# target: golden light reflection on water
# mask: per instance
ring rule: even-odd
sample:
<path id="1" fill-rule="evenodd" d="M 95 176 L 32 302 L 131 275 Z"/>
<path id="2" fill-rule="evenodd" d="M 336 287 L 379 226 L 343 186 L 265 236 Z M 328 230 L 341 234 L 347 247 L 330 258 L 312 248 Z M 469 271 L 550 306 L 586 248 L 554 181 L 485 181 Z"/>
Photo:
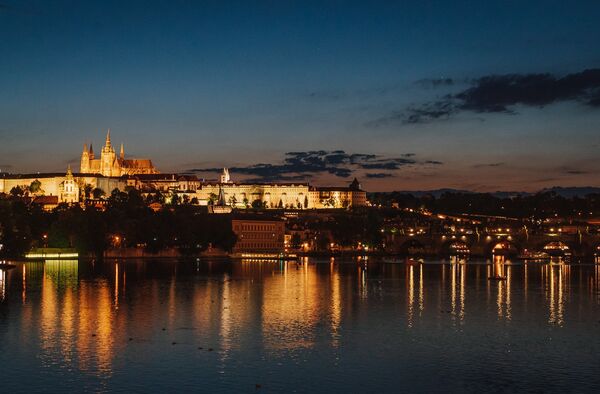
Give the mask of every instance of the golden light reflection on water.
<path id="1" fill-rule="evenodd" d="M 542 273 L 544 280 L 543 284 L 545 289 L 546 299 L 549 307 L 548 320 L 549 323 L 561 326 L 564 324 L 564 315 L 566 299 L 569 290 L 570 270 L 570 265 L 560 264 L 553 264 L 545 265 L 542 270 Z"/>
<path id="2" fill-rule="evenodd" d="M 459 264 L 457 260 L 451 260 L 450 269 L 450 283 L 451 311 L 453 320 L 462 323 L 465 317 L 465 297 L 466 275 L 467 265 L 462 263 Z"/>
<path id="3" fill-rule="evenodd" d="M 19 316 L 24 347 L 31 342 L 31 335 L 37 335 L 41 341 L 39 357 L 44 366 L 75 369 L 106 378 L 113 375 L 115 359 L 130 335 L 145 341 L 165 327 L 168 333 L 183 328 L 191 330 L 189 336 L 207 341 L 212 333 L 217 340 L 209 345 L 218 348 L 220 364 L 223 370 L 237 351 L 243 348 L 245 339 L 251 332 L 260 338 L 260 346 L 270 354 L 315 348 L 324 329 L 328 345 L 340 350 L 344 343 L 344 329 L 366 318 L 371 310 L 392 305 L 396 313 L 379 322 L 414 329 L 432 321 L 458 328 L 476 318 L 514 322 L 526 312 L 540 315 L 548 325 L 565 326 L 573 286 L 580 286 L 593 302 L 599 303 L 600 264 L 583 269 L 560 262 L 556 264 L 530 263 L 516 266 L 501 256 L 496 256 L 487 266 L 456 260 L 439 265 L 418 263 L 385 265 L 372 261 L 338 262 L 334 258 L 317 265 L 307 258 L 294 262 L 267 262 L 243 261 L 224 264 L 201 262 L 203 274 L 193 277 L 199 269 L 195 262 L 189 271 L 182 270 L 175 264 L 164 264 L 156 277 L 148 273 L 151 262 L 105 262 L 100 272 L 80 273 L 80 267 L 88 267 L 76 261 L 56 261 L 24 264 L 11 272 L 0 271 L 0 294 L 10 302 L 11 280 L 18 304 L 23 306 Z M 130 279 L 127 295 L 125 291 L 126 277 Z M 527 310 L 531 298 L 531 306 L 543 305 Z M 571 270 L 580 273 L 572 278 Z M 489 280 L 494 276 L 505 279 Z M 477 309 L 482 304 L 484 312 Z"/>
<path id="4" fill-rule="evenodd" d="M 6 295 L 6 271 L 4 270 L 0 270 L 0 302 L 5 300 Z"/>
<path id="5" fill-rule="evenodd" d="M 407 277 L 407 324 L 409 328 L 413 326 L 414 300 L 414 267 L 411 263 L 406 265 Z"/>
<path id="6" fill-rule="evenodd" d="M 335 262 L 332 257 L 330 264 L 330 286 L 331 290 L 330 323 L 332 342 L 332 346 L 339 347 L 340 334 L 339 330 L 342 318 L 341 280 L 340 276 Z"/>
<path id="7" fill-rule="evenodd" d="M 274 350 L 288 350 L 298 347 L 312 347 L 314 343 L 314 327 L 318 322 L 318 317 L 315 312 L 319 310 L 321 300 L 319 295 L 316 271 L 316 266 L 306 262 L 296 265 L 291 263 L 284 272 L 284 281 L 277 277 L 265 277 L 263 284 L 262 323 L 263 339 L 267 348 Z"/>

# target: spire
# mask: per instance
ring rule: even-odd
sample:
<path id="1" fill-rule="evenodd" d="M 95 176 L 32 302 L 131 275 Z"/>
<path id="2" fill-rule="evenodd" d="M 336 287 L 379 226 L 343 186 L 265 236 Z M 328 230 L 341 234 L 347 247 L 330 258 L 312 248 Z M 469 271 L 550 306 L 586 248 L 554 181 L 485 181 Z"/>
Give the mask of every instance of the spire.
<path id="1" fill-rule="evenodd" d="M 124 160 L 125 155 L 124 152 L 124 147 L 123 143 L 121 143 L 120 150 L 120 159 L 123 160 Z"/>
<path id="2" fill-rule="evenodd" d="M 83 153 L 88 153 L 88 150 L 87 145 L 88 144 L 84 143 L 83 148 Z"/>
<path id="3" fill-rule="evenodd" d="M 224 206 L 226 205 L 225 196 L 223 189 L 220 187 L 219 186 L 219 191 L 218 200 L 216 205 L 220 206 Z"/>
<path id="4" fill-rule="evenodd" d="M 105 145 L 106 147 L 110 147 L 111 146 L 110 133 L 110 127 L 107 132 L 106 141 Z"/>
<path id="5" fill-rule="evenodd" d="M 91 143 L 90 142 L 89 155 L 92 160 L 94 157 L 93 147 Z"/>
<path id="6" fill-rule="evenodd" d="M 227 168 L 223 168 L 223 172 L 220 178 L 221 183 L 230 183 L 230 177 L 229 172 Z"/>
<path id="7" fill-rule="evenodd" d="M 353 181 L 351 183 L 349 187 L 349 189 L 355 191 L 359 191 L 361 190 L 361 186 L 359 182 L 356 177 L 355 177 Z"/>
<path id="8" fill-rule="evenodd" d="M 67 178 L 72 178 L 73 176 L 71 166 L 72 165 L 68 164 L 68 167 L 66 175 Z"/>

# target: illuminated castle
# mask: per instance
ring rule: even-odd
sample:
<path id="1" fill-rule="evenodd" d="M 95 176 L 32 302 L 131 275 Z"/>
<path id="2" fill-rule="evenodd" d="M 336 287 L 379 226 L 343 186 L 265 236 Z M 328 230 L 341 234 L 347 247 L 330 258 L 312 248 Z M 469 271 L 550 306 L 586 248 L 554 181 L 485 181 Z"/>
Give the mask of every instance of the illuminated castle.
<path id="1" fill-rule="evenodd" d="M 116 153 L 111 144 L 110 135 L 110 130 L 108 130 L 104 147 L 102 148 L 100 158 L 96 159 L 93 150 L 92 145 L 88 148 L 85 143 L 81 158 L 80 173 L 85 174 L 98 174 L 109 177 L 119 177 L 124 175 L 147 174 L 157 174 L 159 173 L 149 159 L 125 159 L 125 156 L 123 144 L 121 144 L 119 156 Z"/>

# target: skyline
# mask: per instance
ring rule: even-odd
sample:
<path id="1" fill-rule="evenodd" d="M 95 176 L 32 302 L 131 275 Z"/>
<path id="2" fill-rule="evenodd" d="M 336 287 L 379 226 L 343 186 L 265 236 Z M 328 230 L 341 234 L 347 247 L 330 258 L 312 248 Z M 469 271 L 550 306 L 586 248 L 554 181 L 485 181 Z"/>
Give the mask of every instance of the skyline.
<path id="1" fill-rule="evenodd" d="M 14 172 L 63 171 L 69 163 L 78 169 L 79 155 L 84 142 L 101 148 L 106 129 L 111 128 L 115 147 L 122 143 L 131 155 L 150 158 L 161 172 L 194 170 L 201 177 L 214 177 L 212 169 L 230 166 L 234 179 L 307 180 L 317 184 L 345 184 L 358 177 L 366 190 L 375 191 L 453 188 L 480 191 L 534 191 L 553 186 L 600 186 L 600 53 L 596 50 L 600 29 L 594 18 L 600 13 L 600 4 L 590 1 L 567 6 L 559 2 L 494 2 L 474 6 L 464 2 L 365 6 L 355 3 L 306 3 L 294 5 L 265 2 L 255 6 L 175 2 L 92 3 L 1 0 L 0 9 L 0 71 L 0 84 L 9 94 L 0 94 L 0 170 Z"/>

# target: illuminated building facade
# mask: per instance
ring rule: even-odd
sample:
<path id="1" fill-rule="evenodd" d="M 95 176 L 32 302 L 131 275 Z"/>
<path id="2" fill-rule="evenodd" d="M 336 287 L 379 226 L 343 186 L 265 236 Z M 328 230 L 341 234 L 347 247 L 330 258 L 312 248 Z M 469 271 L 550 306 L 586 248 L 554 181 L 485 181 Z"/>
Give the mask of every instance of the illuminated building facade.
<path id="1" fill-rule="evenodd" d="M 230 181 L 229 170 L 225 169 L 219 183 L 202 183 L 196 191 L 196 196 L 201 203 L 210 205 L 216 202 L 221 192 L 227 204 L 235 208 L 258 207 L 269 209 L 308 209 L 341 208 L 363 206 L 367 205 L 366 192 L 361 189 L 360 185 L 356 179 L 348 187 L 313 187 L 306 183 L 247 183 Z"/>
<path id="2" fill-rule="evenodd" d="M 118 178 L 113 178 L 87 174 L 74 174 L 69 167 L 66 173 L 13 174 L 0 174 L 0 193 L 4 193 L 9 194 L 14 187 L 19 188 L 25 192 L 25 194 L 31 197 L 48 196 L 57 196 L 57 203 L 75 203 L 80 202 L 82 195 L 82 191 L 87 184 L 93 189 L 97 188 L 103 190 L 107 196 L 113 189 L 125 190 L 126 186 L 126 182 L 122 179 Z"/>
<path id="3" fill-rule="evenodd" d="M 233 253 L 256 252 L 282 252 L 284 249 L 285 223 L 281 220 L 266 220 L 254 218 L 249 219 L 241 218 L 232 220 L 232 229 L 237 237 L 237 241 L 233 249 Z"/>
<path id="4" fill-rule="evenodd" d="M 104 147 L 102 148 L 100 158 L 96 158 L 91 143 L 89 149 L 85 144 L 81 157 L 80 168 L 80 172 L 86 174 L 98 174 L 109 177 L 119 177 L 123 175 L 148 174 L 158 174 L 158 171 L 149 159 L 125 159 L 124 146 L 121 144 L 119 156 L 111 144 L 110 129 L 107 134 Z"/>

